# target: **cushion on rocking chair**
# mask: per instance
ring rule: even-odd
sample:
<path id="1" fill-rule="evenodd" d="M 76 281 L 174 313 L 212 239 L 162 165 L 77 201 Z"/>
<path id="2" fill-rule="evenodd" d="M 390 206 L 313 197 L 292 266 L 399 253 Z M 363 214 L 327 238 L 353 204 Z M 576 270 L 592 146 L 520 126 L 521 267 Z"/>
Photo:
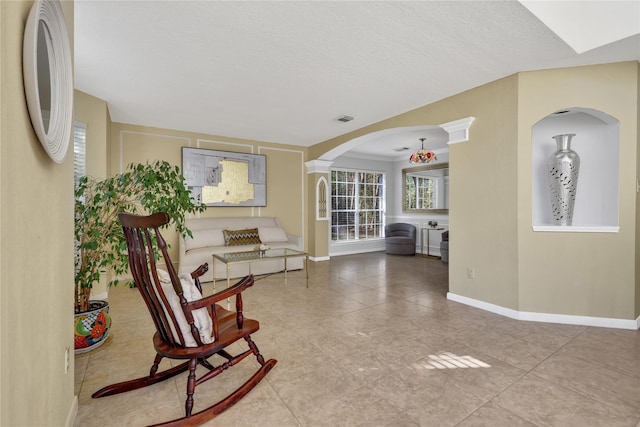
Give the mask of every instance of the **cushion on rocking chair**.
<path id="1" fill-rule="evenodd" d="M 179 325 L 180 332 L 177 332 L 172 322 L 170 322 L 170 327 L 173 335 L 176 341 L 180 341 L 178 333 L 182 335 L 186 347 L 197 347 L 198 345 L 191 333 L 190 327 L 185 317 L 178 297 L 174 289 L 168 272 L 157 268 L 157 273 L 163 290 Z M 214 342 L 213 329 L 212 320 L 206 308 L 200 308 L 192 312 L 195 325 L 199 332 L 201 341 L 206 344 Z M 189 302 L 202 299 L 202 294 L 197 288 L 191 276 L 187 274 L 181 274 L 179 277 L 185 299 Z M 168 319 L 169 313 L 166 307 L 162 307 Z"/>

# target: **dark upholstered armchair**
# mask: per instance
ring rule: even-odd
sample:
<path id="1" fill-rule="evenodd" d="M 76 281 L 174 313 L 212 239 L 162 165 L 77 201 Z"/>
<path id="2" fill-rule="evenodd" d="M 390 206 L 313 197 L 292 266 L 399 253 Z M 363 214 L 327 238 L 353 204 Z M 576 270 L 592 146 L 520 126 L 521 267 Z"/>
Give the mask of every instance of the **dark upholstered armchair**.
<path id="1" fill-rule="evenodd" d="M 387 254 L 406 255 L 415 255 L 416 241 L 417 230 L 414 225 L 406 223 L 393 223 L 385 226 L 385 251 Z"/>

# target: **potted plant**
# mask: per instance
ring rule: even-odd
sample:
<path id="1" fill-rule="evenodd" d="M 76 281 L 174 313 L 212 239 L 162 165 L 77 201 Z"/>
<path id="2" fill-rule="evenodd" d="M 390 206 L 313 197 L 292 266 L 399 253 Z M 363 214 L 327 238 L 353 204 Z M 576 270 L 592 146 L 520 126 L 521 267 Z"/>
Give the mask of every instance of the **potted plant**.
<path id="1" fill-rule="evenodd" d="M 178 167 L 170 165 L 167 161 L 157 161 L 153 163 L 129 165 L 124 172 L 102 180 L 82 177 L 75 189 L 75 239 L 76 243 L 75 272 L 75 345 L 76 353 L 81 353 L 97 347 L 102 344 L 108 335 L 110 321 L 107 301 L 91 301 L 90 294 L 94 283 L 98 282 L 103 274 L 112 273 L 108 286 L 117 285 L 121 276 L 125 275 L 129 270 L 126 242 L 117 214 L 123 212 L 142 214 L 164 211 L 170 216 L 172 224 L 181 235 L 192 235 L 185 225 L 185 214 L 205 211 L 206 207 L 193 202 Z"/>

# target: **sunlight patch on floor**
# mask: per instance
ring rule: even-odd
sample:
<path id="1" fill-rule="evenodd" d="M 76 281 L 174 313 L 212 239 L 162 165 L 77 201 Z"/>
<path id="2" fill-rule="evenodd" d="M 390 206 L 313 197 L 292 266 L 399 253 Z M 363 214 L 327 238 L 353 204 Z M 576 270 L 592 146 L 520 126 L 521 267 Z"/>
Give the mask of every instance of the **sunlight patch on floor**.
<path id="1" fill-rule="evenodd" d="M 429 355 L 428 360 L 414 366 L 425 369 L 455 369 L 462 368 L 460 369 L 475 368 L 488 368 L 492 366 L 471 356 L 459 356 L 448 352 L 437 355 Z"/>

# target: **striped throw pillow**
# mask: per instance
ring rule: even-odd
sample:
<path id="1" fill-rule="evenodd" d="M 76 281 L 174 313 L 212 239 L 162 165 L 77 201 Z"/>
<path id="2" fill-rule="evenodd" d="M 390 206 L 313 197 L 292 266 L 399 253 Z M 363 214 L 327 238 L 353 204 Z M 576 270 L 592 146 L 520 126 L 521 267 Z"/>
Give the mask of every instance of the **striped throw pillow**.
<path id="1" fill-rule="evenodd" d="M 256 244 L 260 244 L 261 242 L 259 235 L 258 228 L 250 228 L 252 229 L 236 230 L 223 230 L 224 237 L 225 241 L 225 246 L 234 246 Z"/>

